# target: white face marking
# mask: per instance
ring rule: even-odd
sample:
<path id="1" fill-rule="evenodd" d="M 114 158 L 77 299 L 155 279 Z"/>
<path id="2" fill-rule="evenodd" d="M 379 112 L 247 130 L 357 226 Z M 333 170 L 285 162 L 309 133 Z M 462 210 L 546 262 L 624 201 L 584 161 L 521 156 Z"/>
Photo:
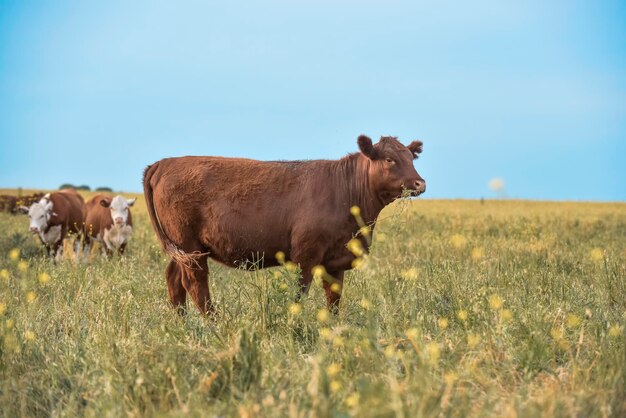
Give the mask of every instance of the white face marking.
<path id="1" fill-rule="evenodd" d="M 53 207 L 53 203 L 44 197 L 40 202 L 35 203 L 30 206 L 28 215 L 30 219 L 30 230 L 34 232 L 39 232 L 44 230 L 48 227 L 48 222 L 51 216 Z"/>
<path id="2" fill-rule="evenodd" d="M 128 221 L 129 207 L 133 205 L 136 199 L 126 199 L 120 195 L 113 197 L 109 207 L 111 212 L 111 216 L 114 224 L 119 225 L 126 225 L 127 221 Z"/>

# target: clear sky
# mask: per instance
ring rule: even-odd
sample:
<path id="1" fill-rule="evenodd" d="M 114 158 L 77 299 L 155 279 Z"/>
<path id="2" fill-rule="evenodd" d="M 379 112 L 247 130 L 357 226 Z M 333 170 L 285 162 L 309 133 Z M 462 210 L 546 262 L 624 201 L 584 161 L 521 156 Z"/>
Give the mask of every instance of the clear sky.
<path id="1" fill-rule="evenodd" d="M 504 179 L 508 196 L 517 198 L 626 201 L 626 2 L 621 1 L 354 1 L 350 0 L 218 1 L 0 1 L 0 187 L 55 188 L 65 182 L 140 192 L 143 167 L 166 156 L 197 155 L 239 156 L 267 160 L 337 158 L 356 150 L 357 135 L 395 135 L 406 143 L 418 138 L 424 141 L 424 152 L 415 165 L 428 184 L 427 198 L 475 198 L 495 196 L 486 184 L 495 177 Z"/>

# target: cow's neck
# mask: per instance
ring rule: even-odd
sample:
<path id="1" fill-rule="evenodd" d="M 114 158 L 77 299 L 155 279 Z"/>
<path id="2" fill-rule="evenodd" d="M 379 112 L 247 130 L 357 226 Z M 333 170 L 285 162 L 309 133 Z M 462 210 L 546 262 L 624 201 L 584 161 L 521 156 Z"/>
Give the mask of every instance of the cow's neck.
<path id="1" fill-rule="evenodd" d="M 357 153 L 350 155 L 343 160 L 346 164 L 348 190 L 346 194 L 350 200 L 349 205 L 359 207 L 361 211 L 361 216 L 366 224 L 373 224 L 381 211 L 385 205 L 380 199 L 377 193 L 374 192 L 368 175 L 370 160 Z"/>

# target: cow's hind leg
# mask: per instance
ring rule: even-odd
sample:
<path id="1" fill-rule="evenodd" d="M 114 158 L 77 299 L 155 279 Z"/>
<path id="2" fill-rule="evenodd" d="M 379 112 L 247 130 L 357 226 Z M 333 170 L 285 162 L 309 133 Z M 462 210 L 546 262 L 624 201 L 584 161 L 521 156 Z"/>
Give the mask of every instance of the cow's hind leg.
<path id="1" fill-rule="evenodd" d="M 182 282 L 185 289 L 190 295 L 192 299 L 202 314 L 213 314 L 213 309 L 210 298 L 210 294 L 208 284 L 208 272 L 207 255 L 197 255 L 194 262 L 191 262 L 190 265 L 183 268 Z"/>
<path id="2" fill-rule="evenodd" d="M 182 268 L 172 259 L 167 266 L 166 271 L 166 278 L 170 302 L 180 315 L 185 315 L 186 297 L 186 291 L 182 283 L 183 275 L 184 273 Z"/>

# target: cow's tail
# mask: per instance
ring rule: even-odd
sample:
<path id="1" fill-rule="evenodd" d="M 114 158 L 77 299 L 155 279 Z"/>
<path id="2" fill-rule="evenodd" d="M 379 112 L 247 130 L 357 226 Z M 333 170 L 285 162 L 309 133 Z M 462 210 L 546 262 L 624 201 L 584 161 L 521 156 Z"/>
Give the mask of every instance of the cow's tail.
<path id="1" fill-rule="evenodd" d="M 167 235 L 163 229 L 154 205 L 153 195 L 152 178 L 158 168 L 158 162 L 147 167 L 144 172 L 143 180 L 144 194 L 148 213 L 155 231 L 163 249 L 173 260 L 182 265 L 193 268 L 198 266 L 198 257 L 204 254 L 197 252 L 187 253 L 179 248 Z"/>

